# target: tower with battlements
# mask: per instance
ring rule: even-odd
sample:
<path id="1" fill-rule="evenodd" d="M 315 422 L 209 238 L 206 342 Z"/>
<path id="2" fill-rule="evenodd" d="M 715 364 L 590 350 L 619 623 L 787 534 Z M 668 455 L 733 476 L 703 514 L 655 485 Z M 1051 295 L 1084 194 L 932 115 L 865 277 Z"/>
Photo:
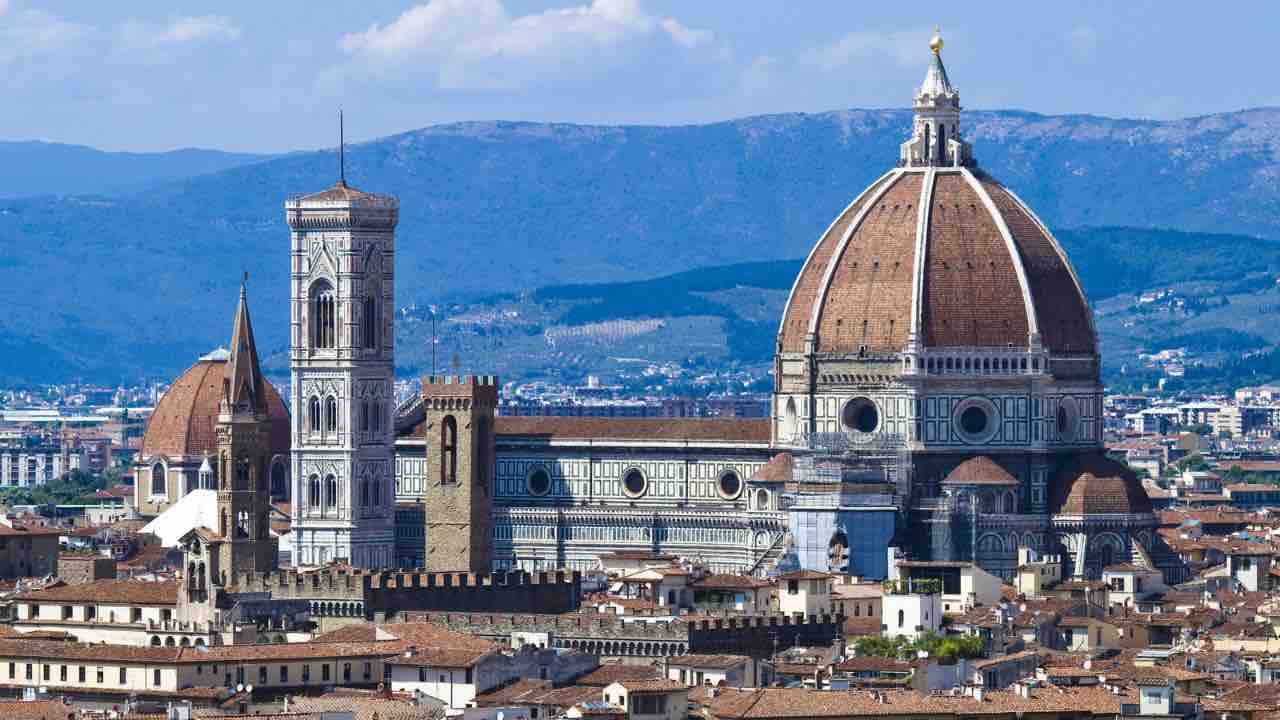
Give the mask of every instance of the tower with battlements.
<path id="1" fill-rule="evenodd" d="M 295 539 L 294 564 L 314 566 L 339 561 L 370 569 L 393 565 L 393 371 L 394 341 L 393 316 L 394 244 L 399 207 L 397 198 L 360 191 L 340 180 L 328 190 L 287 200 L 285 208 L 291 235 L 291 334 L 292 526 Z"/>
<path id="2" fill-rule="evenodd" d="M 492 506 L 495 453 L 494 417 L 498 399 L 498 380 L 491 376 L 442 377 L 429 375 L 422 382 L 422 420 L 420 426 L 425 442 L 425 483 L 422 498 L 426 518 L 425 567 L 431 571 L 462 571 L 485 574 L 492 570 Z"/>

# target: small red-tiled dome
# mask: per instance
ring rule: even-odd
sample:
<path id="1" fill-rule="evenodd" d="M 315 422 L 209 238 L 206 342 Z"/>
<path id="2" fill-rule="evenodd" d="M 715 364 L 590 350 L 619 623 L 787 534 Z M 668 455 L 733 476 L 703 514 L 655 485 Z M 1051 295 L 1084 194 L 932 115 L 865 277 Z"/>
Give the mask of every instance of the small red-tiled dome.
<path id="1" fill-rule="evenodd" d="M 144 433 L 140 456 L 146 458 L 161 455 L 171 457 L 213 454 L 216 448 L 215 430 L 227 357 L 225 352 L 207 355 L 176 379 L 158 402 Z M 271 427 L 271 454 L 288 455 L 290 448 L 290 429 L 288 413 L 280 397 L 270 383 L 263 382 Z"/>
<path id="2" fill-rule="evenodd" d="M 1011 474 L 987 456 L 975 456 L 964 461 L 951 471 L 942 482 L 951 485 L 1006 485 L 1015 486 L 1019 484 L 1018 480 Z"/>
<path id="3" fill-rule="evenodd" d="M 783 353 L 805 352 L 807 339 L 813 337 L 815 353 L 902 352 L 914 330 L 923 347 L 1028 348 L 1034 336 L 1054 355 L 1096 355 L 1097 345 L 1089 306 L 1061 247 L 1025 204 L 1002 185 L 971 167 L 928 168 L 905 167 L 892 170 L 862 193 L 833 223 L 812 251 L 794 285 L 780 326 L 779 345 Z"/>
<path id="4" fill-rule="evenodd" d="M 1140 514 L 1153 512 L 1150 499 L 1135 474 L 1125 465 L 1099 454 L 1090 453 L 1075 458 L 1055 476 L 1051 489 L 1050 513 L 1057 515 L 1122 514 Z"/>

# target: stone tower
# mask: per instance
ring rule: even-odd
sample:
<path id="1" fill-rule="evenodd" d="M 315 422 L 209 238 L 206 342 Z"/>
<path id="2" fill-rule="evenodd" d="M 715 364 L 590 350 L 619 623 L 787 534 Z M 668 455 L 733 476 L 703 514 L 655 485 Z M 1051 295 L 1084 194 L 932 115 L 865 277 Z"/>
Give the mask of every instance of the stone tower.
<path id="1" fill-rule="evenodd" d="M 423 498 L 426 519 L 425 568 L 431 571 L 466 571 L 474 573 L 489 573 L 492 569 L 492 483 L 495 469 L 494 417 L 498 399 L 498 384 L 495 376 L 442 377 L 428 376 L 422 382 L 423 428 L 426 450 L 426 474 Z"/>
<path id="2" fill-rule="evenodd" d="M 246 291 L 242 284 L 227 363 L 224 367 L 220 402 L 216 425 L 218 469 L 217 474 L 217 533 L 223 541 L 218 544 L 218 568 L 232 578 L 241 573 L 270 571 L 276 568 L 277 545 L 269 533 L 271 440 L 266 383 L 261 373 L 247 303 Z"/>
<path id="3" fill-rule="evenodd" d="M 293 496 L 292 517 L 296 565 L 319 565 L 338 560 L 366 568 L 390 567 L 394 561 L 393 486 L 394 231 L 398 221 L 398 199 L 359 191 L 341 181 L 319 193 L 292 198 L 286 202 L 286 214 L 291 233 L 291 363 Z"/>

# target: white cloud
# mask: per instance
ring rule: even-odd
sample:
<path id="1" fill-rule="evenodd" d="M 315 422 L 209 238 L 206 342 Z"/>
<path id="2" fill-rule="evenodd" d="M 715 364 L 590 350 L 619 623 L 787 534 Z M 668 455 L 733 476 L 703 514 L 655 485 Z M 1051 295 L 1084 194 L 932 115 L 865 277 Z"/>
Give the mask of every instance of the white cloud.
<path id="1" fill-rule="evenodd" d="M 205 15 L 180 18 L 166 25 L 160 25 L 139 21 L 126 22 L 123 28 L 123 44 L 127 49 L 151 49 L 188 44 L 203 41 L 228 41 L 238 39 L 242 29 L 227 17 L 215 15 Z"/>
<path id="2" fill-rule="evenodd" d="M 40 10 L 28 10 L 9 15 L 3 12 L 8 9 L 6 0 L 0 0 L 0 55 L 0 63 L 8 63 L 34 56 L 57 51 L 68 47 L 91 30 L 86 26 L 64 20 L 55 15 Z"/>
<path id="3" fill-rule="evenodd" d="M 1094 27 L 1086 25 L 1079 25 L 1070 30 L 1066 35 L 1066 41 L 1069 47 L 1078 55 L 1083 57 L 1092 56 L 1097 47 L 1097 32 Z"/>
<path id="4" fill-rule="evenodd" d="M 609 63 L 608 53 L 630 50 L 646 43 L 665 43 L 687 51 L 714 44 L 713 32 L 688 27 L 674 18 L 651 15 L 638 0 L 593 0 L 584 4 L 512 17 L 501 0 L 431 0 L 410 8 L 388 24 L 374 24 L 364 31 L 343 35 L 338 46 L 353 60 L 379 75 L 408 64 L 433 68 L 439 87 L 459 89 L 506 87 L 531 79 L 531 65 L 551 65 L 566 72 L 581 73 Z"/>
<path id="5" fill-rule="evenodd" d="M 890 32 L 851 31 L 832 42 L 803 53 L 800 58 L 802 65 L 825 71 L 838 70 L 871 58 L 878 60 L 888 58 L 900 67 L 907 68 L 920 66 L 928 51 L 927 42 L 934 32 L 926 27 Z"/>

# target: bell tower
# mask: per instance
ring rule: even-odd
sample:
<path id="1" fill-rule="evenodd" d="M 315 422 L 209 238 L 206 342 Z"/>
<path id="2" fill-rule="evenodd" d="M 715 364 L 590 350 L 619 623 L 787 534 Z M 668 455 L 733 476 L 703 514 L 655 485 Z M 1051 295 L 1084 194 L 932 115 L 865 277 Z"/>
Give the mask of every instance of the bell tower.
<path id="1" fill-rule="evenodd" d="M 220 538 L 218 567 L 232 578 L 244 573 L 270 571 L 276 568 L 277 544 L 269 532 L 270 497 L 269 490 L 270 432 L 265 381 L 261 373 L 249 313 L 245 288 L 242 283 L 228 359 L 223 372 L 221 397 L 216 425 L 217 449 L 217 534 Z"/>
<path id="2" fill-rule="evenodd" d="M 284 204 L 291 235 L 291 276 L 292 520 L 295 565 L 316 566 L 339 560 L 363 568 L 390 568 L 394 563 L 394 494 L 393 485 L 394 233 L 398 220 L 397 198 L 364 192 L 348 185 L 344 177 L 327 190 L 290 199 Z"/>
<path id="3" fill-rule="evenodd" d="M 498 398 L 498 378 L 490 376 L 441 377 L 429 375 L 422 382 L 423 428 L 426 450 L 425 490 L 422 497 L 426 517 L 425 568 L 433 572 L 464 571 L 474 573 L 492 572 L 492 489 L 495 467 L 495 444 L 494 419 Z"/>

